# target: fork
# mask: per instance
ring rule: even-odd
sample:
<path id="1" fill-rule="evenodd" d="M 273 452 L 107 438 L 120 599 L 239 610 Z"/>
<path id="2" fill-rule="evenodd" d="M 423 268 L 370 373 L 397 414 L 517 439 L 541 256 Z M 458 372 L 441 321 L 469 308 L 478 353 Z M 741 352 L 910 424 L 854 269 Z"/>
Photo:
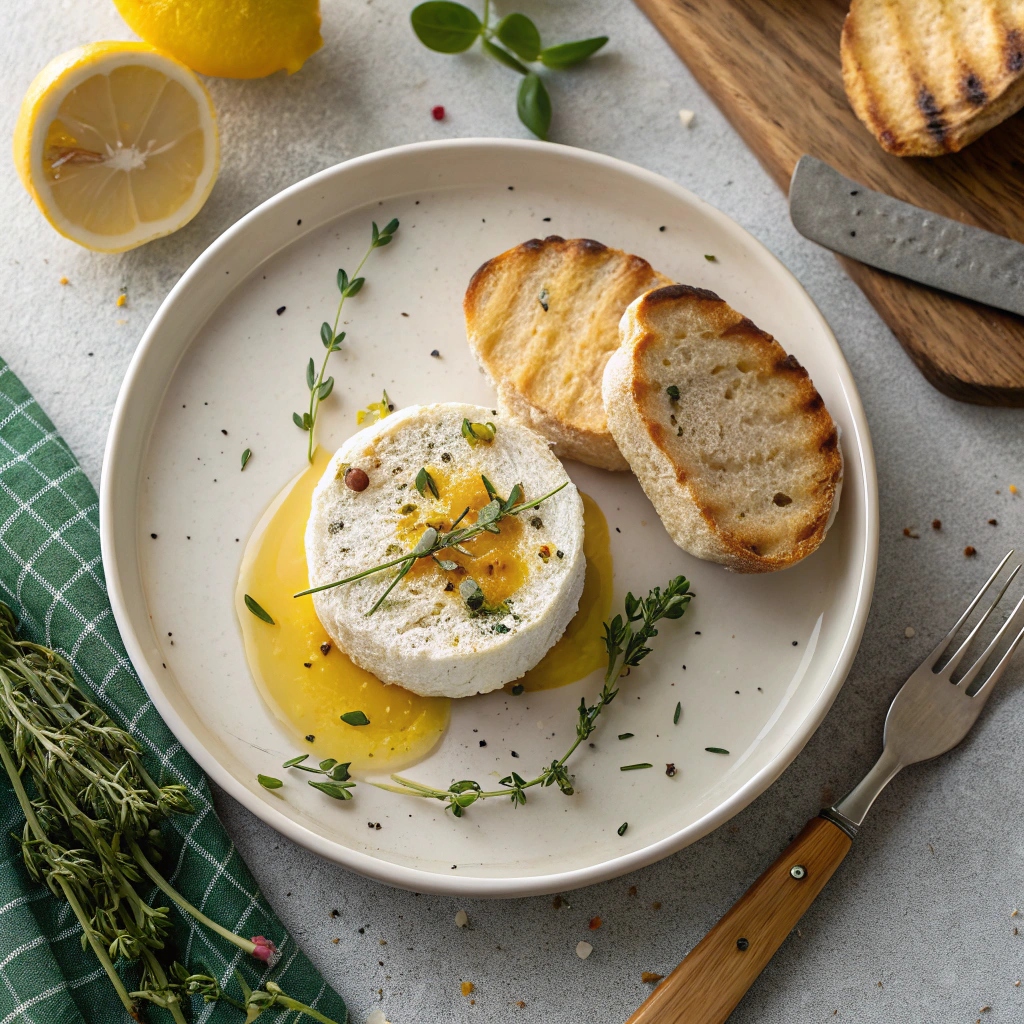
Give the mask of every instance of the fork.
<path id="1" fill-rule="evenodd" d="M 892 778 L 906 765 L 935 758 L 959 744 L 977 719 L 1024 634 L 1024 628 L 1017 633 L 982 682 L 975 686 L 983 668 L 996 652 L 1024 604 L 1022 596 L 995 636 L 955 685 L 952 678 L 984 624 L 995 609 L 1022 565 L 1014 567 L 977 623 L 947 661 L 940 665 L 953 640 L 999 577 L 1013 553 L 1011 549 L 952 628 L 896 694 L 885 720 L 882 754 L 863 780 L 843 799 L 810 821 L 798 836 L 628 1020 L 626 1024 L 720 1024 L 725 1021 L 842 862 L 874 801 Z"/>

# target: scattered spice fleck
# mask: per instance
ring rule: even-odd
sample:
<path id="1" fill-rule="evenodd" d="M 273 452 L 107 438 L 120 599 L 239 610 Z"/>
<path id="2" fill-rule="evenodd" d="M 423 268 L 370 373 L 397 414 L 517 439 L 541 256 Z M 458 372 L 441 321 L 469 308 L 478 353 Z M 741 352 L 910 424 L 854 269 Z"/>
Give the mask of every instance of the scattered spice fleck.
<path id="1" fill-rule="evenodd" d="M 315 734 L 307 734 L 305 737 L 306 741 L 312 743 L 315 739 Z M 332 912 L 332 916 L 336 916 L 336 912 Z"/>
<path id="2" fill-rule="evenodd" d="M 328 655 L 331 649 L 331 645 L 330 642 L 325 642 L 320 645 L 320 650 L 323 656 Z"/>
<path id="3" fill-rule="evenodd" d="M 155 533 L 151 533 L 151 538 L 156 540 L 158 535 Z"/>
<path id="4" fill-rule="evenodd" d="M 593 951 L 593 946 L 589 943 L 585 941 L 580 941 L 576 947 L 576 954 L 579 959 L 585 960 L 590 956 Z"/>
<path id="5" fill-rule="evenodd" d="M 717 262 L 717 257 L 712 254 L 705 254 L 704 257 L 706 261 L 711 262 Z"/>
<path id="6" fill-rule="evenodd" d="M 997 520 L 995 518 L 991 518 L 987 520 L 988 524 L 992 526 L 997 526 L 998 524 Z"/>
<path id="7" fill-rule="evenodd" d="M 905 638 L 912 638 L 917 634 L 914 628 L 910 626 L 907 626 L 904 631 Z"/>
<path id="8" fill-rule="evenodd" d="M 590 930 L 597 930 L 602 926 L 603 922 L 600 916 L 596 916 L 591 918 L 588 926 Z"/>
<path id="9" fill-rule="evenodd" d="M 560 895 L 556 895 L 552 901 L 552 907 L 557 910 L 561 908 L 563 904 L 563 900 Z"/>
<path id="10" fill-rule="evenodd" d="M 444 120 L 446 113 L 443 105 L 436 105 L 431 109 L 431 114 L 434 120 L 439 121 Z"/>
<path id="11" fill-rule="evenodd" d="M 674 763 L 666 763 L 666 770 L 665 774 L 669 777 L 673 777 L 677 774 L 677 770 Z"/>
<path id="12" fill-rule="evenodd" d="M 281 316 L 286 310 L 286 306 L 282 305 L 276 309 L 276 315 Z"/>
<path id="13" fill-rule="evenodd" d="M 631 885 L 628 890 L 628 895 L 635 898 L 638 894 L 638 890 L 636 885 Z"/>
<path id="14" fill-rule="evenodd" d="M 942 525 L 941 520 L 937 519 L 934 519 L 931 524 L 932 528 L 937 531 L 942 529 Z"/>
<path id="15" fill-rule="evenodd" d="M 522 1000 L 518 1000 L 515 1005 L 521 1009 L 525 1009 L 526 1005 L 526 1002 Z"/>
<path id="16" fill-rule="evenodd" d="M 658 973 L 647 971 L 643 971 L 641 974 L 641 979 L 644 984 L 652 984 L 662 980 L 664 976 Z"/>
<path id="17" fill-rule="evenodd" d="M 971 557 L 976 556 L 977 552 L 974 546 L 969 545 L 964 548 L 964 553 L 963 551 L 965 557 Z"/>
<path id="18" fill-rule="evenodd" d="M 660 910 L 663 904 L 659 901 L 652 902 L 652 909 L 656 911 Z"/>
<path id="19" fill-rule="evenodd" d="M 903 535 L 909 538 L 914 539 L 919 539 L 920 534 L 908 527 L 903 528 Z"/>
<path id="20" fill-rule="evenodd" d="M 454 920 L 457 927 L 462 928 L 468 927 L 469 921 L 468 915 L 466 911 L 460 909 L 455 916 Z"/>
<path id="21" fill-rule="evenodd" d="M 438 349 L 435 349 L 430 352 L 430 356 L 433 358 L 439 359 L 441 358 L 440 353 Z"/>
<path id="22" fill-rule="evenodd" d="M 522 694 L 525 690 L 525 686 L 522 684 L 517 684 L 512 687 L 511 693 L 517 696 Z"/>
<path id="23" fill-rule="evenodd" d="M 479 742 L 479 746 L 481 747 L 485 747 L 488 745 L 487 744 L 486 740 L 480 740 Z"/>
<path id="24" fill-rule="evenodd" d="M 475 991 L 475 987 L 474 983 L 467 981 L 461 982 L 461 992 L 464 997 L 471 995 Z"/>

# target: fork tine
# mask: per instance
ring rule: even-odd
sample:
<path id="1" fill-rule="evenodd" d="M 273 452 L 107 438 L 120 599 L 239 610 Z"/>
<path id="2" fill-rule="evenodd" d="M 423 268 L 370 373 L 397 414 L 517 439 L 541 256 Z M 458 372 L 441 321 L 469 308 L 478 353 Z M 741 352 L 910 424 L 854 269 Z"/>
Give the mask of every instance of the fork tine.
<path id="1" fill-rule="evenodd" d="M 970 646 L 981 629 L 1004 595 L 1009 586 L 1022 566 L 1018 564 L 1011 572 L 994 599 L 959 647 L 954 653 L 938 675 L 945 679 L 949 679 L 965 656 Z"/>
<path id="2" fill-rule="evenodd" d="M 979 699 L 983 702 L 989 697 L 994 687 L 1024 636 L 1024 627 L 1018 633 L 991 673 L 971 699 Z"/>
<path id="3" fill-rule="evenodd" d="M 952 628 L 939 643 L 923 664 L 933 669 L 944 653 L 955 635 L 967 620 L 991 585 L 1014 553 L 1012 548 L 1004 557 L 987 581 Z"/>
<path id="4" fill-rule="evenodd" d="M 1007 633 L 1024 604 L 1024 596 L 1018 602 L 995 636 L 982 653 L 964 675 L 957 685 L 962 687 L 966 691 L 976 678 L 984 664 Z M 1000 671 L 1002 666 L 1013 652 L 1021 638 L 1019 633 L 1011 645 L 1007 653 L 1000 660 L 1000 665 L 994 670 L 993 675 Z M 992 675 L 986 683 L 991 681 Z"/>

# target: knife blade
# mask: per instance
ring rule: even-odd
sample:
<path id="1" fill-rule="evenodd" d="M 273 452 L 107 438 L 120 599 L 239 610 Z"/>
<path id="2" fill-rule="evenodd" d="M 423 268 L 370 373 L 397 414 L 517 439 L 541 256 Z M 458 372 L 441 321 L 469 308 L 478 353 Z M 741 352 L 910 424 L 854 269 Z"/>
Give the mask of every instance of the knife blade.
<path id="1" fill-rule="evenodd" d="M 989 306 L 1024 315 L 1024 245 L 1011 239 L 941 216 L 868 188 L 848 178 L 823 161 L 807 155 L 800 157 L 792 177 L 789 195 L 790 216 L 795 228 L 804 236 L 832 250 L 869 265 Z"/>

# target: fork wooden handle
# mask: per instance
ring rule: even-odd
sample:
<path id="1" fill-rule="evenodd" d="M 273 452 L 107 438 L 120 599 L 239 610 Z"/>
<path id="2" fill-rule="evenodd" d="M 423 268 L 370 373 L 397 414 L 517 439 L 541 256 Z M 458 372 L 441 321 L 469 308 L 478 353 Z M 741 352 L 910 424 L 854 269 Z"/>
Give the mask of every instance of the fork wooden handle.
<path id="1" fill-rule="evenodd" d="M 852 839 L 832 821 L 819 816 L 811 821 L 789 846 L 628 1020 L 626 1024 L 721 1024 L 725 1021 L 828 881 L 851 847 Z"/>

